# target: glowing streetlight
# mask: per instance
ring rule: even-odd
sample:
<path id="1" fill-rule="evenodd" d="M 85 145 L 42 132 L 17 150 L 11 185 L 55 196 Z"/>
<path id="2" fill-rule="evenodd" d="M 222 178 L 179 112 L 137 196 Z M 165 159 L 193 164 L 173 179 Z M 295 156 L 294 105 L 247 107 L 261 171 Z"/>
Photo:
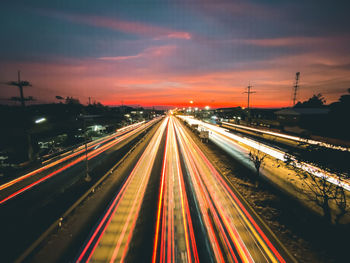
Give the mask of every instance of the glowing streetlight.
<path id="1" fill-rule="evenodd" d="M 211 108 L 209 106 L 205 106 L 205 110 L 209 110 Z"/>
<path id="2" fill-rule="evenodd" d="M 35 121 L 36 124 L 38 124 L 46 121 L 46 119 L 47 118 L 43 117 L 41 118 L 40 118 L 36 120 Z"/>

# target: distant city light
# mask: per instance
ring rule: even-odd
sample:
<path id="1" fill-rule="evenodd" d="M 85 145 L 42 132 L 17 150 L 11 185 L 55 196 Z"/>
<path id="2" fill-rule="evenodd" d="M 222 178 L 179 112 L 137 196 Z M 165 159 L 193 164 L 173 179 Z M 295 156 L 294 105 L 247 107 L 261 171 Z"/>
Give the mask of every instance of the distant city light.
<path id="1" fill-rule="evenodd" d="M 211 108 L 209 106 L 205 106 L 205 110 L 209 110 Z"/>
<path id="2" fill-rule="evenodd" d="M 47 120 L 45 119 L 47 118 L 42 117 L 44 118 L 40 118 L 36 120 L 35 121 L 36 124 L 41 123 Z"/>

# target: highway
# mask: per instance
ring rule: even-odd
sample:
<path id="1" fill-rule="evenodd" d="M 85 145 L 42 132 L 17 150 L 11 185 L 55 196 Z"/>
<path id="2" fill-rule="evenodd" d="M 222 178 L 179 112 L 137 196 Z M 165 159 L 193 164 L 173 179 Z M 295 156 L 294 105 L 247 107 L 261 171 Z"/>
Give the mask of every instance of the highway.
<path id="1" fill-rule="evenodd" d="M 296 162 L 297 158 L 280 148 L 265 144 L 257 140 L 233 133 L 224 128 L 195 119 L 189 116 L 181 116 L 179 117 L 191 125 L 194 124 L 199 125 L 199 129 L 205 129 L 210 131 L 209 139 L 250 168 L 254 170 L 253 164 L 249 159 L 249 152 L 252 150 L 256 150 L 268 155 L 270 158 L 262 169 L 262 173 L 268 176 L 271 175 L 278 175 L 285 174 L 285 177 L 292 172 L 279 165 L 276 169 L 276 159 L 282 162 L 286 162 L 286 155 L 288 154 L 293 162 L 293 165 L 317 177 L 324 178 L 331 183 L 340 186 L 349 191 L 350 191 L 350 181 L 346 178 L 341 178 L 334 174 L 309 163 L 303 162 Z"/>
<path id="2" fill-rule="evenodd" d="M 158 129 L 142 155 L 120 190 L 112 201 L 109 207 L 92 233 L 92 234 L 77 260 L 77 262 L 86 262 L 91 260 L 91 262 L 123 262 L 126 256 L 140 210 L 145 192 L 156 156 L 157 150 L 160 144 L 162 136 L 167 126 L 168 118 L 166 118 Z"/>
<path id="3" fill-rule="evenodd" d="M 214 258 L 216 262 L 285 262 L 281 255 L 264 233 L 224 179 L 213 166 L 177 120 L 176 128 L 179 139 L 180 146 L 191 182 L 194 191 L 200 208 L 203 221 L 205 225 L 212 248 Z"/>
<path id="4" fill-rule="evenodd" d="M 156 119 L 146 123 L 142 123 L 120 130 L 113 134 L 93 142 L 89 143 L 87 155 L 89 162 L 89 173 L 92 181 L 88 182 L 84 180 L 86 168 L 85 159 L 85 148 L 82 146 L 69 152 L 55 158 L 40 168 L 7 183 L 1 186 L 0 195 L 1 199 L 0 206 L 0 245 L 2 249 L 2 259 L 5 262 L 11 262 L 38 237 L 55 221 L 82 195 L 103 175 L 129 151 L 135 143 L 139 141 L 150 128 L 160 120 Z"/>
<path id="5" fill-rule="evenodd" d="M 304 138 L 278 132 L 270 131 L 258 128 L 249 127 L 226 122 L 222 122 L 221 126 L 226 129 L 239 136 L 244 137 L 279 150 L 299 159 L 329 171 L 335 171 L 346 176 L 349 173 L 350 165 L 342 160 L 350 158 L 350 148 L 345 146 L 333 145 L 319 141 Z"/>
<path id="6" fill-rule="evenodd" d="M 198 253 L 195 239 L 194 232 L 184 180 L 180 162 L 179 150 L 177 144 L 175 130 L 174 118 L 170 118 L 167 130 L 167 136 L 161 178 L 161 182 L 159 194 L 159 202 L 157 214 L 155 237 L 152 262 L 199 262 Z"/>
<path id="7" fill-rule="evenodd" d="M 143 125 L 143 122 L 131 125 L 118 130 L 117 132 L 97 140 L 88 143 L 86 149 L 84 145 L 44 162 L 42 167 L 28 173 L 6 183 L 0 186 L 0 205 L 22 193 L 60 173 L 88 159 L 88 161 L 92 159 L 126 139 L 151 125 L 155 121 L 151 121 Z"/>
<path id="8" fill-rule="evenodd" d="M 294 146 L 302 144 L 309 144 L 313 145 L 320 146 L 332 149 L 344 151 L 350 151 L 350 148 L 348 147 L 339 146 L 315 140 L 309 139 L 304 138 L 287 134 L 260 129 L 245 126 L 227 122 L 222 122 L 223 126 L 224 127 L 233 128 L 237 129 L 241 131 L 252 131 L 254 135 L 260 134 L 271 140 L 275 140 L 278 139 L 285 143 L 287 143 Z"/>
<path id="9" fill-rule="evenodd" d="M 92 228 L 75 259 L 78 262 L 128 262 L 129 254 L 132 247 L 134 252 L 139 250 L 134 248 L 137 239 L 141 250 L 145 244 L 153 243 L 153 249 L 151 258 L 143 258 L 141 262 L 295 262 L 279 242 L 228 182 L 213 166 L 193 140 L 180 121 L 173 116 L 169 115 L 163 121 L 122 185 L 115 193 L 115 197 L 110 201 L 108 207 Z M 139 235 L 138 228 L 149 228 L 149 225 L 142 224 L 143 220 L 140 210 L 149 200 L 144 196 L 150 186 L 151 173 L 158 170 L 154 163 L 158 154 L 163 154 L 163 158 L 161 171 L 156 175 L 160 177 L 158 195 L 157 209 L 151 219 L 154 231 L 152 236 Z M 164 149 L 162 149 L 161 139 L 166 134 Z"/>
<path id="10" fill-rule="evenodd" d="M 84 181 L 85 171 L 84 153 L 75 155 L 81 148 L 51 161 L 55 163 L 64 160 L 62 165 L 47 167 L 42 171 L 35 172 L 3 187 L 2 192 L 16 187 L 14 196 L 4 197 L 0 205 L 1 219 L 0 217 L 1 246 L 4 250 L 1 258 L 6 262 L 12 262 L 82 195 L 104 174 L 109 175 L 102 185 L 82 202 L 74 216 L 63 223 L 64 229 L 74 228 L 78 231 L 68 247 L 58 245 L 63 257 L 55 256 L 56 262 L 63 258 L 67 261 L 82 262 L 258 262 L 295 262 L 284 247 L 224 176 L 219 173 L 192 138 L 190 134 L 181 121 L 171 114 L 164 118 L 141 124 L 131 128 L 112 138 L 106 138 L 90 144 L 88 153 L 91 182 Z M 41 262 L 47 252 L 55 248 L 54 242 L 60 242 L 59 234 L 64 232 L 56 231 L 29 256 L 35 262 Z M 116 164 L 137 141 L 136 150 L 126 158 L 125 163 L 112 172 L 107 172 L 110 167 Z M 152 131 L 144 135 L 147 130 Z"/>

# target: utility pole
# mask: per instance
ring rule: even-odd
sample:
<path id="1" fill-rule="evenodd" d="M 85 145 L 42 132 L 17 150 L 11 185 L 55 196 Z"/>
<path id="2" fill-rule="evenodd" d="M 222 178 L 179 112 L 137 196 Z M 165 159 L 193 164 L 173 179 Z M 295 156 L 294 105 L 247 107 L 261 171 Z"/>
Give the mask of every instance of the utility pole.
<path id="1" fill-rule="evenodd" d="M 299 82 L 300 72 L 296 72 L 295 84 L 293 88 L 294 89 L 293 98 L 293 106 L 295 106 L 297 97 L 297 91 L 299 87 Z"/>
<path id="2" fill-rule="evenodd" d="M 28 81 L 21 81 L 20 75 L 20 71 L 18 71 L 18 81 L 11 81 L 6 84 L 13 86 L 17 86 L 19 89 L 20 93 L 20 97 L 12 97 L 11 99 L 15 101 L 20 101 L 21 103 L 22 108 L 26 107 L 25 106 L 25 101 L 29 101 L 34 99 L 31 97 L 29 97 L 25 98 L 24 95 L 23 91 L 23 87 L 32 86 Z"/>
<path id="3" fill-rule="evenodd" d="M 18 69 L 18 80 L 16 81 L 11 81 L 6 83 L 6 84 L 11 86 L 15 86 L 19 88 L 20 96 L 21 97 L 12 97 L 11 100 L 16 101 L 20 101 L 22 110 L 21 118 L 20 123 L 22 123 L 22 127 L 25 137 L 27 137 L 27 148 L 28 158 L 31 162 L 34 158 L 33 153 L 32 140 L 29 126 L 26 119 L 25 105 L 25 101 L 30 101 L 34 100 L 33 97 L 29 96 L 30 97 L 24 97 L 23 87 L 25 87 L 32 86 L 30 82 L 21 80 L 20 72 Z"/>
<path id="4" fill-rule="evenodd" d="M 243 93 L 247 93 L 248 97 L 247 102 L 247 109 L 251 108 L 250 107 L 250 94 L 256 93 L 255 91 L 251 91 L 252 86 L 250 84 L 250 82 L 247 88 L 247 91 Z"/>

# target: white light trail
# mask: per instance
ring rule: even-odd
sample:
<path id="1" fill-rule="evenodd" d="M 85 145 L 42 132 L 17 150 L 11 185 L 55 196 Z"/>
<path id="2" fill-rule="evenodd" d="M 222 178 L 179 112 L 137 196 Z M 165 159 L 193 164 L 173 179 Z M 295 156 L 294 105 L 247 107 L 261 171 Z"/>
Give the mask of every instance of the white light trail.
<path id="1" fill-rule="evenodd" d="M 253 140 L 230 133 L 228 130 L 214 125 L 203 122 L 199 120 L 195 119 L 191 116 L 178 116 L 189 124 L 189 125 L 196 124 L 198 125 L 198 129 L 203 129 L 203 127 L 210 130 L 209 137 L 210 140 L 219 145 L 224 143 L 217 143 L 217 138 L 215 135 L 223 138 L 227 137 L 233 140 L 244 144 L 250 147 L 260 151 L 269 155 L 279 160 L 284 162 L 287 160 L 286 155 L 287 153 Z M 297 158 L 293 156 L 289 155 L 292 160 L 292 165 L 320 178 L 325 178 L 329 182 L 338 186 L 342 187 L 348 191 L 350 191 L 350 184 L 349 182 L 339 178 L 335 175 L 313 165 L 303 162 L 297 162 Z M 225 143 L 224 149 L 228 147 L 233 149 L 233 146 L 229 144 Z"/>
<path id="2" fill-rule="evenodd" d="M 254 131 L 271 135 L 296 141 L 314 145 L 316 145 L 320 146 L 337 150 L 346 151 L 350 151 L 349 147 L 338 146 L 319 141 L 303 138 L 286 134 L 275 132 L 258 129 L 235 124 L 226 122 L 222 122 L 223 124 L 247 130 Z"/>

